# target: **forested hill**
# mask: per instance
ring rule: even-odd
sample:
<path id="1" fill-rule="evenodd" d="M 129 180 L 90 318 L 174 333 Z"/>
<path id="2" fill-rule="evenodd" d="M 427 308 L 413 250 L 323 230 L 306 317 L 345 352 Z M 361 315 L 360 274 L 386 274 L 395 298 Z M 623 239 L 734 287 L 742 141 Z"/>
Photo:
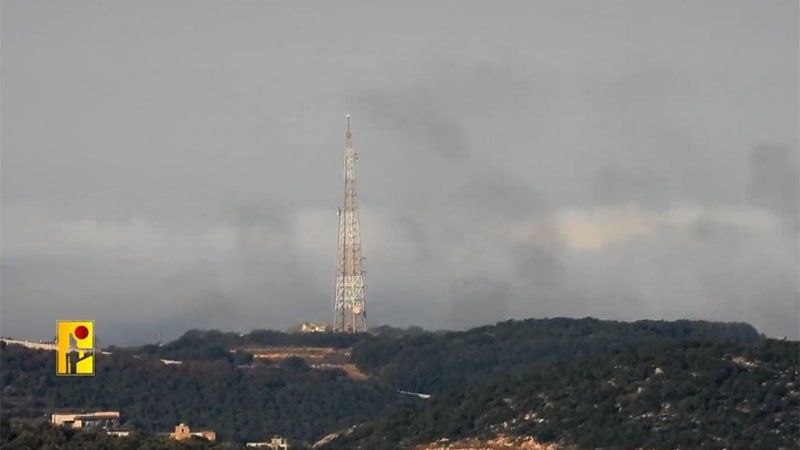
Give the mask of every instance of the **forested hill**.
<path id="1" fill-rule="evenodd" d="M 353 348 L 353 359 L 360 368 L 396 388 L 415 392 L 434 393 L 445 388 L 453 388 L 496 373 L 509 373 L 518 368 L 527 368 L 531 365 L 546 365 L 599 353 L 666 342 L 682 341 L 754 343 L 764 339 L 750 324 L 679 320 L 674 322 L 645 320 L 634 322 L 605 321 L 591 318 L 575 319 L 556 318 L 544 319 L 513 320 L 460 332 L 433 333 L 398 337 L 392 333 L 358 341 Z"/>
<path id="2" fill-rule="evenodd" d="M 408 448 L 443 438 L 490 437 L 502 434 L 534 437 L 540 442 L 555 442 L 570 448 L 797 448 L 800 344 L 766 339 L 749 325 L 687 321 L 663 321 L 613 322 L 586 318 L 510 321 L 466 331 L 410 336 L 386 336 L 360 341 L 354 347 L 353 356 L 361 369 L 395 388 L 432 395 L 430 399 L 404 403 L 331 444 L 329 448 Z"/>
<path id="3" fill-rule="evenodd" d="M 301 360 L 291 359 L 282 362 L 254 364 L 243 366 L 227 359 L 196 361 L 187 360 L 180 364 L 164 364 L 158 359 L 123 352 L 97 355 L 95 377 L 55 377 L 55 359 L 52 352 L 31 350 L 20 346 L 0 344 L 2 375 L 1 398 L 4 418 L 37 418 L 55 410 L 120 410 L 126 425 L 150 433 L 171 431 L 178 422 L 185 422 L 198 429 L 212 428 L 221 440 L 256 441 L 277 434 L 311 441 L 328 432 L 364 421 L 379 414 L 397 396 L 391 389 L 373 382 L 356 382 L 340 370 L 313 370 Z"/>
<path id="4" fill-rule="evenodd" d="M 798 448 L 793 439 L 798 430 L 798 343 L 766 339 L 749 325 L 686 321 L 613 322 L 587 318 L 510 321 L 460 332 L 427 332 L 417 328 L 402 330 L 383 327 L 368 335 L 300 334 L 260 331 L 243 334 L 197 329 L 166 345 L 108 349 L 111 353 L 98 356 L 96 377 L 76 383 L 72 379 L 55 377 L 52 353 L 0 344 L 3 416 L 15 420 L 38 418 L 55 409 L 120 409 L 127 425 L 149 433 L 169 430 L 179 421 L 216 430 L 220 439 L 239 442 L 261 439 L 274 432 L 308 445 L 328 433 L 349 428 L 356 430 L 329 443 L 325 448 L 404 449 L 443 438 L 488 437 L 501 433 L 585 448 Z M 316 370 L 295 357 L 281 361 L 253 361 L 244 349 L 267 346 L 348 348 L 353 360 L 370 378 L 359 382 L 338 370 Z M 429 400 L 399 394 L 397 390 L 431 394 Z M 179 359 L 183 364 L 164 364 L 161 359 Z"/>
<path id="5" fill-rule="evenodd" d="M 798 449 L 800 430 L 798 371 L 800 344 L 766 339 L 755 343 L 716 342 L 686 339 L 617 346 L 584 357 L 566 358 L 551 364 L 520 365 L 506 372 L 499 371 L 475 381 L 451 387 L 443 386 L 429 399 L 397 405 L 388 413 L 365 424 L 352 433 L 333 442 L 328 449 L 381 449 L 408 448 L 446 438 L 453 440 L 466 437 L 490 438 L 498 435 L 529 436 L 540 442 L 557 444 L 558 448 L 607 449 L 694 449 L 701 448 Z M 413 362 L 408 371 L 415 371 Z"/>
<path id="6" fill-rule="evenodd" d="M 247 334 L 212 330 L 200 330 L 194 329 L 188 331 L 176 340 L 160 345 L 155 344 L 136 347 L 128 347 L 124 348 L 114 347 L 108 349 L 114 352 L 156 356 L 163 358 L 179 360 L 209 360 L 230 358 L 230 350 L 257 347 L 284 346 L 291 347 L 319 347 L 348 348 L 360 341 L 369 337 L 367 333 L 357 334 L 333 333 L 287 333 L 271 330 L 254 330 Z"/>

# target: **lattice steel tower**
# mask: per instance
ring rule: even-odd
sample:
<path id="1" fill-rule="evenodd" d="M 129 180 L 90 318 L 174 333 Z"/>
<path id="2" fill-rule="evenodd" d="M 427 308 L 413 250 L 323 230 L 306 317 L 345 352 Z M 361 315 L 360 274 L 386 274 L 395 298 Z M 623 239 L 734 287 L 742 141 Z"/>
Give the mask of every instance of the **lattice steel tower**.
<path id="1" fill-rule="evenodd" d="M 364 259 L 361 246 L 358 215 L 356 181 L 356 169 L 355 164 L 357 157 L 352 144 L 352 132 L 350 126 L 350 116 L 348 113 L 345 138 L 344 173 L 344 196 L 343 203 L 338 212 L 339 220 L 337 263 L 337 271 L 334 296 L 333 327 L 333 332 L 366 332 L 365 285 L 365 272 L 363 268 Z"/>

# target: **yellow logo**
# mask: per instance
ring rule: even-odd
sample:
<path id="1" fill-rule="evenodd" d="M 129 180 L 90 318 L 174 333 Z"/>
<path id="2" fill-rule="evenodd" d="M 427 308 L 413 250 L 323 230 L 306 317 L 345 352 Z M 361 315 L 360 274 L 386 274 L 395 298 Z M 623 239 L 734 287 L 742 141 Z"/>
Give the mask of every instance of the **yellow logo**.
<path id="1" fill-rule="evenodd" d="M 57 321 L 57 364 L 56 371 L 58 376 L 94 376 L 94 325 L 93 321 Z"/>

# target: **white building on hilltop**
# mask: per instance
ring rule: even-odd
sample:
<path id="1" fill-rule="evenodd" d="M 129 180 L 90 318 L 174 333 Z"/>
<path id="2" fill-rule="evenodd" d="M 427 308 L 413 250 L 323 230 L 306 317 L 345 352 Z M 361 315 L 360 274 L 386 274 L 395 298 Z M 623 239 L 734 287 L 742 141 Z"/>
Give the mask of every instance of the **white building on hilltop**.
<path id="1" fill-rule="evenodd" d="M 309 333 L 324 333 L 330 330 L 329 329 L 328 325 L 319 323 L 309 322 L 303 322 L 298 328 L 298 332 Z"/>

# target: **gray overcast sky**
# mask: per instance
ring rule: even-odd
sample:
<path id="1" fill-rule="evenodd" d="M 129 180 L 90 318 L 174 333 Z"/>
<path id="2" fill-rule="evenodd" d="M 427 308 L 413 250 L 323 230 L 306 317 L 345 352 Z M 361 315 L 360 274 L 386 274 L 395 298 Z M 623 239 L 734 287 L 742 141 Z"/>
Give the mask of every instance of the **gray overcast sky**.
<path id="1" fill-rule="evenodd" d="M 345 112 L 353 113 L 371 323 L 457 329 L 509 318 L 566 316 L 622 319 L 683 318 L 750 322 L 767 335 L 800 336 L 798 282 L 798 1 L 678 1 L 396 2 L 52 1 L 2 0 L 2 335 L 52 339 L 56 318 L 94 318 L 101 343 L 134 343 L 174 337 L 189 328 L 285 328 L 304 320 L 326 320 L 330 317 Z"/>

